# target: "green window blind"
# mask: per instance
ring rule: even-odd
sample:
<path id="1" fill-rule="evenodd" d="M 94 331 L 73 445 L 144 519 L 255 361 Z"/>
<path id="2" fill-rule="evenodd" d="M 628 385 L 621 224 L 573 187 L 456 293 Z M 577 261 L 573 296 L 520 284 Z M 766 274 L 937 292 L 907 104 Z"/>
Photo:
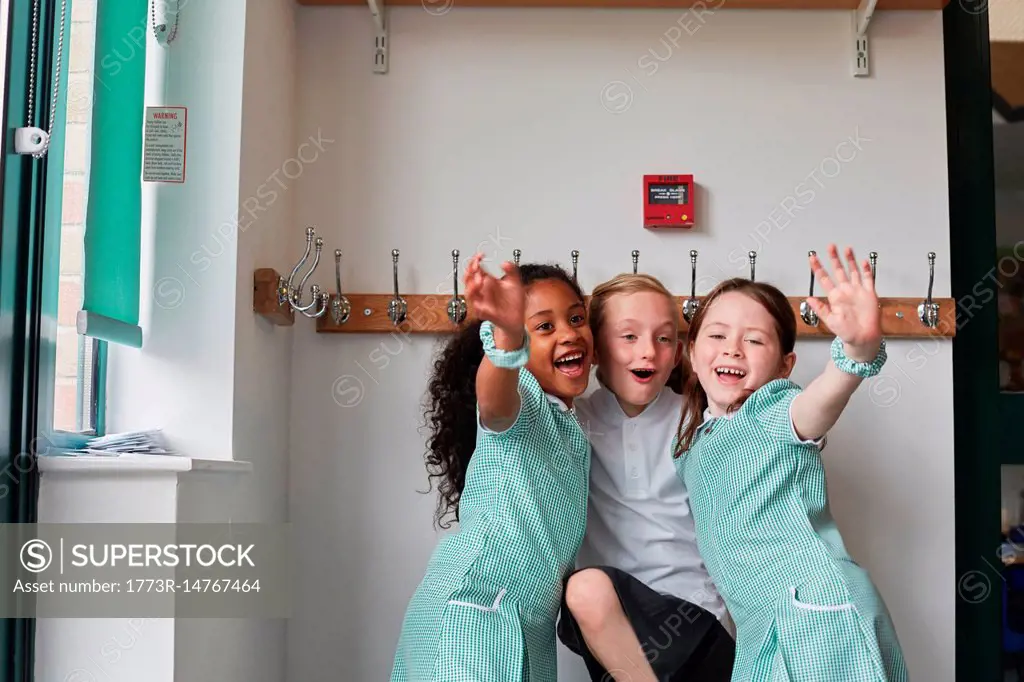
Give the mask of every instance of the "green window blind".
<path id="1" fill-rule="evenodd" d="M 84 270 L 84 303 L 77 319 L 78 333 L 130 347 L 142 347 L 142 334 L 139 322 L 141 224 L 141 187 L 146 59 L 144 41 L 131 40 L 140 27 L 147 27 L 148 0 L 98 0 L 96 17 L 95 70 L 89 187 L 86 220 Z"/>

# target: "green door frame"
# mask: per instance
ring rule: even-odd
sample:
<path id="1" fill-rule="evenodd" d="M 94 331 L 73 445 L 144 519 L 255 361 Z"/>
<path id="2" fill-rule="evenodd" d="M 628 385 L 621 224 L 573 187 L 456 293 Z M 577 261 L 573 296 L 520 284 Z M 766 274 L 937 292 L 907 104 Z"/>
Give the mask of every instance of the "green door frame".
<path id="1" fill-rule="evenodd" d="M 7 16 L 8 35 L 6 40 L 3 119 L 3 149 L 0 158 L 0 346 L 4 349 L 0 357 L 0 523 L 33 523 L 37 521 L 38 475 L 35 459 L 39 447 L 40 369 L 43 333 L 43 242 L 46 201 L 46 161 L 16 154 L 13 148 L 13 129 L 29 125 L 48 130 L 52 78 L 53 32 L 56 3 L 52 0 L 41 2 L 37 37 L 39 46 L 34 77 L 37 87 L 32 121 L 28 120 L 29 75 L 32 49 L 33 2 L 26 0 L 0 0 L 0 6 Z M 0 619 L 0 682 L 30 682 L 34 676 L 34 619 Z M 10 557 L 11 547 L 1 548 Z"/>
<path id="2" fill-rule="evenodd" d="M 953 344 L 956 584 L 949 587 L 956 595 L 956 679 L 976 682 L 1001 681 L 1001 597 L 1002 583 L 997 552 L 1001 542 L 1001 530 L 998 353 L 998 325 L 996 299 L 991 278 L 997 265 L 988 11 L 972 13 L 955 0 L 944 9 L 944 37 L 948 139 L 949 196 L 952 293 L 956 301 L 971 304 L 958 306 L 957 335 Z"/>

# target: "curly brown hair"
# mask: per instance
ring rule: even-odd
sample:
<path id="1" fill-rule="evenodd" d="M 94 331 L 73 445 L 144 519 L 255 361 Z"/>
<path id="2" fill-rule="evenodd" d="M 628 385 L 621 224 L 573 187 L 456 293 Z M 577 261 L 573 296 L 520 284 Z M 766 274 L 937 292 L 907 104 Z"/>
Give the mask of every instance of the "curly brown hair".
<path id="1" fill-rule="evenodd" d="M 453 335 L 435 357 L 427 391 L 428 403 L 424 415 L 430 434 L 427 440 L 426 466 L 430 483 L 437 478 L 438 500 L 434 522 L 447 530 L 451 523 L 444 520 L 450 515 L 459 521 L 459 504 L 470 459 L 476 447 L 477 425 L 476 374 L 485 354 L 479 336 L 481 321 L 474 319 Z M 583 303 L 585 298 L 577 282 L 560 266 L 551 264 L 524 264 L 519 267 L 519 274 L 524 286 L 543 280 L 555 280 L 566 283 Z"/>

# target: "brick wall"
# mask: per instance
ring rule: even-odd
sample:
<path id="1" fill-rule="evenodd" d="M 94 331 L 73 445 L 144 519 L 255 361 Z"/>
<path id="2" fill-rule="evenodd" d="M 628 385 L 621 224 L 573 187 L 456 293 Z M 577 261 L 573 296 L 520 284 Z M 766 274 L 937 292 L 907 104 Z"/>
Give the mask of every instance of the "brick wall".
<path id="1" fill-rule="evenodd" d="M 81 308 L 83 288 L 83 242 L 89 161 L 88 154 L 92 105 L 96 0 L 75 0 L 72 7 L 68 64 L 67 126 L 65 134 L 65 148 L 62 228 L 61 232 L 56 381 L 54 396 L 54 428 L 60 430 L 76 430 L 76 402 L 80 338 L 75 325 L 77 312 Z"/>

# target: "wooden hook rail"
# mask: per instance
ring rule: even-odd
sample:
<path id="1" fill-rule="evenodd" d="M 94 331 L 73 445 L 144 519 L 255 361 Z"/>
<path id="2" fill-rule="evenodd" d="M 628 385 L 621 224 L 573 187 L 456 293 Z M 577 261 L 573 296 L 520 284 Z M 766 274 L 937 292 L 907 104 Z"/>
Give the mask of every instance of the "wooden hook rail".
<path id="1" fill-rule="evenodd" d="M 327 313 L 316 319 L 316 333 L 426 333 L 439 334 L 453 331 L 458 328 L 449 320 L 447 310 L 451 294 L 402 294 L 408 308 L 405 321 L 397 325 L 393 324 L 388 315 L 388 306 L 394 294 L 346 294 L 351 310 L 348 320 L 339 325 L 332 319 L 329 305 Z M 934 298 L 933 302 L 938 305 L 938 318 L 935 328 L 925 326 L 918 317 L 918 308 L 923 298 L 881 298 L 883 336 L 887 338 L 943 337 L 954 338 L 956 330 L 955 301 L 951 298 Z M 295 318 L 287 306 L 279 306 L 277 297 L 278 273 L 270 269 L 256 270 L 254 281 L 254 311 L 277 325 L 292 325 Z M 798 337 L 808 338 L 833 338 L 823 321 L 816 327 L 805 324 L 800 316 L 800 306 L 806 297 L 790 297 L 789 301 L 797 318 Z M 680 307 L 688 297 L 676 296 L 676 302 Z M 473 312 L 470 306 L 466 320 L 473 320 Z M 687 331 L 685 322 L 681 331 Z"/>

